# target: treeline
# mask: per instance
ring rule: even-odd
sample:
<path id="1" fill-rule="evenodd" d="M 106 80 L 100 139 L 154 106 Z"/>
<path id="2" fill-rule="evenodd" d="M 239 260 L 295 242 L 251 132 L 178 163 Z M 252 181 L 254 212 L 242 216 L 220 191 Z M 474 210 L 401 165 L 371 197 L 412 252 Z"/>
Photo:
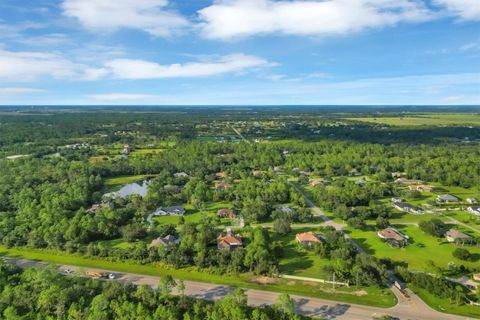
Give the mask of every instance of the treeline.
<path id="1" fill-rule="evenodd" d="M 0 260 L 0 319 L 26 319 L 107 320 L 113 319 L 176 320 L 221 320 L 225 319 L 238 320 L 271 320 L 308 319 L 294 313 L 294 304 L 288 295 L 281 295 L 277 303 L 272 307 L 252 308 L 247 306 L 247 298 L 244 292 L 239 289 L 220 300 L 212 302 L 189 298 L 184 294 L 185 286 L 182 282 L 176 282 L 168 277 L 161 278 L 157 290 L 145 285 L 139 287 L 112 282 L 88 279 L 72 276 L 67 277 L 59 274 L 53 269 L 39 269 L 31 268 L 22 270 Z M 175 286 L 179 292 L 179 296 L 174 296 L 170 293 Z"/>

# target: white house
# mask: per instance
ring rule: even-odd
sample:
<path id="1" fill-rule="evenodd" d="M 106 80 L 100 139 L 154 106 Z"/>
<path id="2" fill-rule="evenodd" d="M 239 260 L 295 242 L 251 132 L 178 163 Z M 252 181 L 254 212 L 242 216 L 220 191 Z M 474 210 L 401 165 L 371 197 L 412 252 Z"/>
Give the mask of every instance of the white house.
<path id="1" fill-rule="evenodd" d="M 467 208 L 467 210 L 468 212 L 478 216 L 480 216 L 480 207 L 476 206 L 471 206 Z"/>

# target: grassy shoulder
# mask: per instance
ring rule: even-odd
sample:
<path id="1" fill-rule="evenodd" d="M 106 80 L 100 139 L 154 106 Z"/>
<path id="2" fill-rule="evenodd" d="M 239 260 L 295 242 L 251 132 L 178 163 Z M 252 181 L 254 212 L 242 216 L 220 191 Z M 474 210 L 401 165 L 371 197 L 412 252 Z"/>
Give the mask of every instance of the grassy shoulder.
<path id="1" fill-rule="evenodd" d="M 408 287 L 414 292 L 426 303 L 432 308 L 436 310 L 441 312 L 453 314 L 475 318 L 480 318 L 480 307 L 476 306 L 468 305 L 457 305 L 445 299 L 441 299 L 436 297 L 424 289 L 413 286 Z"/>
<path id="2" fill-rule="evenodd" d="M 278 279 L 265 282 L 259 281 L 259 278 L 249 274 L 243 274 L 236 276 L 221 275 L 198 271 L 194 268 L 188 268 L 178 269 L 170 268 L 160 264 L 156 265 L 144 265 L 127 262 L 116 262 L 100 259 L 82 257 L 74 254 L 70 254 L 59 251 L 49 250 L 41 250 L 18 248 L 7 248 L 0 245 L 0 254 L 12 257 L 46 262 L 56 264 L 63 264 L 103 269 L 120 272 L 136 273 L 154 276 L 170 275 L 178 279 L 221 284 L 256 289 L 280 292 L 338 301 L 387 308 L 393 306 L 398 302 L 390 290 L 372 287 L 357 289 L 353 287 L 332 289 L 331 287 L 321 284 L 298 281 Z"/>

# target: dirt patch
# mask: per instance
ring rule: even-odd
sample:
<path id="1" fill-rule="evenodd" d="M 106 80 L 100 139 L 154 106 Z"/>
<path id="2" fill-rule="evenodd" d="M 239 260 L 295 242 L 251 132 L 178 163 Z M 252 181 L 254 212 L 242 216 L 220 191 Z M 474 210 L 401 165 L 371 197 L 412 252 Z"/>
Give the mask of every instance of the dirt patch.
<path id="1" fill-rule="evenodd" d="M 267 285 L 268 284 L 273 284 L 277 282 L 275 278 L 268 277 L 262 276 L 256 276 L 251 278 L 251 282 L 253 282 L 257 284 Z"/>
<path id="2" fill-rule="evenodd" d="M 364 290 L 356 290 L 358 291 L 354 291 L 353 294 L 355 294 L 357 296 L 365 296 L 369 294 Z"/>

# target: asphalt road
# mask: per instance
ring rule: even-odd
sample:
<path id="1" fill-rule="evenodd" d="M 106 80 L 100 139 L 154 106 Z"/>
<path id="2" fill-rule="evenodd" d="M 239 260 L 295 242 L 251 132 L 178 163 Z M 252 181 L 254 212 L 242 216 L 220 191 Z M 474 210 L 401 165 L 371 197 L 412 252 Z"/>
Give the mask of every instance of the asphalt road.
<path id="1" fill-rule="evenodd" d="M 406 298 L 397 290 L 393 287 L 393 291 L 399 300 L 399 303 L 394 307 L 386 309 L 320 299 L 293 295 L 297 312 L 303 315 L 327 319 L 350 320 L 370 320 L 375 316 L 390 315 L 403 320 L 469 320 L 474 318 L 457 316 L 441 313 L 434 310 L 429 307 L 420 299 L 413 294 L 410 298 Z M 116 279 L 106 281 L 117 281 L 123 283 L 130 283 L 136 285 L 148 285 L 154 288 L 159 284 L 159 277 L 130 273 L 118 273 L 114 271 L 94 268 L 81 268 L 74 266 L 62 265 L 58 267 L 58 271 L 64 274 L 67 269 L 75 270 L 77 274 L 84 275 L 86 271 L 107 272 L 116 274 Z M 185 294 L 191 297 L 209 300 L 216 300 L 225 297 L 225 295 L 233 291 L 234 287 L 191 281 L 185 281 Z M 270 305 L 275 303 L 278 297 L 278 293 L 267 291 L 251 289 L 246 289 L 246 294 L 248 298 L 248 305 L 255 306 Z M 24 268 L 29 267 L 47 267 L 47 263 L 29 260 L 9 258 L 4 257 L 4 259 Z M 174 291 L 175 295 L 179 293 Z"/>

